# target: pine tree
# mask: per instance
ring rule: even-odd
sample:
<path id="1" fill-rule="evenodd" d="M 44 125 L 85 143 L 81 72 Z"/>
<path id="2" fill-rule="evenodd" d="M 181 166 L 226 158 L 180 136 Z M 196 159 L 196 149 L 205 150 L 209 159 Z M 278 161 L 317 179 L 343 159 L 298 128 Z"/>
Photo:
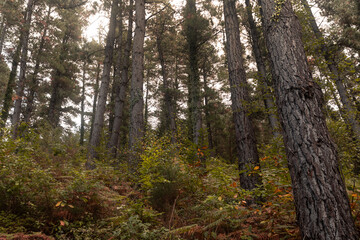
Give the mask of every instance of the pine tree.
<path id="1" fill-rule="evenodd" d="M 95 114 L 92 133 L 90 139 L 88 150 L 88 160 L 86 163 L 86 168 L 91 169 L 95 168 L 93 161 L 94 158 L 97 158 L 97 154 L 96 149 L 100 144 L 101 136 L 104 124 L 104 118 L 106 103 L 109 89 L 111 66 L 112 68 L 114 46 L 115 38 L 116 20 L 118 9 L 118 0 L 112 0 L 111 11 L 109 26 L 109 29 L 106 41 L 105 51 L 105 55 L 103 71 L 99 93 L 99 96 L 96 109 Z"/>
<path id="2" fill-rule="evenodd" d="M 240 173 L 240 184 L 242 188 L 249 190 L 256 188 L 259 185 L 261 185 L 261 176 L 257 173 L 250 173 L 254 169 L 259 167 L 259 158 L 257 150 L 255 135 L 251 120 L 248 115 L 248 111 L 246 104 L 249 100 L 245 69 L 243 65 L 243 59 L 241 47 L 239 27 L 235 4 L 235 0 L 223 0 L 224 9 L 226 36 L 226 51 L 227 55 L 229 76 L 233 116 L 233 120 L 235 125 L 235 132 L 238 155 L 238 161 Z"/>
<path id="3" fill-rule="evenodd" d="M 133 0 L 130 0 L 129 8 L 128 21 L 128 26 L 127 35 L 124 50 L 123 52 L 122 49 L 123 46 L 122 41 L 123 36 L 122 29 L 122 17 L 120 18 L 119 27 L 119 38 L 118 42 L 119 46 L 117 61 L 116 72 L 116 80 L 117 84 L 115 85 L 116 89 L 115 94 L 115 105 L 114 107 L 115 117 L 109 142 L 108 147 L 113 157 L 116 157 L 117 149 L 119 142 L 121 128 L 125 121 L 125 103 L 127 95 L 129 81 L 128 80 L 129 62 L 132 40 L 133 13 Z"/>
<path id="4" fill-rule="evenodd" d="M 337 152 L 328 132 L 324 116 L 322 112 L 323 100 L 321 89 L 313 80 L 309 70 L 301 37 L 301 28 L 299 22 L 294 13 L 290 1 L 260 0 L 264 24 L 264 30 L 267 46 L 270 54 L 275 85 L 275 90 L 280 119 L 284 132 L 284 139 L 292 183 L 298 223 L 300 227 L 303 239 L 358 239 L 357 232 L 354 226 L 347 191 L 339 169 Z"/>
<path id="5" fill-rule="evenodd" d="M 144 133 L 144 117 L 143 113 L 144 109 L 143 88 L 144 76 L 144 49 L 145 27 L 145 0 L 135 0 L 135 9 L 136 13 L 135 20 L 136 25 L 135 29 L 135 33 L 133 42 L 132 61 L 131 93 L 130 94 L 130 118 L 129 141 L 129 146 L 131 150 L 135 150 L 139 145 Z M 137 165 L 137 159 L 135 156 L 131 156 L 130 163 L 133 165 Z"/>

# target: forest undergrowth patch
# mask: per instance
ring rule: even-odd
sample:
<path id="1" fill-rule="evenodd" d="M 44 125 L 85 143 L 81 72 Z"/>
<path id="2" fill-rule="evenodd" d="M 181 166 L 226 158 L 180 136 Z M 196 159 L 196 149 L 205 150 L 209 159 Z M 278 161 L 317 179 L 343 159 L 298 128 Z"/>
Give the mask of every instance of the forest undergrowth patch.
<path id="1" fill-rule="evenodd" d="M 32 133 L 32 137 L 14 141 L 9 138 L 3 137 L 0 143 L 0 239 L 163 239 L 301 239 L 297 225 L 290 179 L 283 150 L 275 144 L 261 146 L 262 151 L 261 166 L 255 167 L 251 172 L 262 174 L 263 186 L 251 191 L 245 191 L 239 187 L 238 171 L 235 165 L 225 163 L 220 158 L 212 157 L 211 150 L 198 148 L 184 141 L 172 145 L 169 138 L 150 137 L 144 144 L 138 171 L 130 174 L 126 164 L 117 160 L 98 161 L 96 170 L 88 171 L 83 167 L 86 160 L 85 149 L 76 145 L 68 145 L 69 140 L 57 140 L 55 148 L 50 141 L 45 145 L 41 136 Z M 357 226 L 360 226 L 360 191 L 353 182 L 349 182 L 349 196 Z"/>

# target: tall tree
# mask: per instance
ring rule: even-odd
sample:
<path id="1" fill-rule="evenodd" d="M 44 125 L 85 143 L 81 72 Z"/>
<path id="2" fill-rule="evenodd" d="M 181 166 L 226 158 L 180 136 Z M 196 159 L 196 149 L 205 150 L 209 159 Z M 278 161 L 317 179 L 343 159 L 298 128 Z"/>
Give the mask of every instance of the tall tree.
<path id="1" fill-rule="evenodd" d="M 276 137 L 280 136 L 279 128 L 280 126 L 276 114 L 276 109 L 272 94 L 270 91 L 268 76 L 264 59 L 265 54 L 262 51 L 259 40 L 260 39 L 260 35 L 258 31 L 257 27 L 252 14 L 252 7 L 249 0 L 245 0 L 246 7 L 247 13 L 247 18 L 249 26 L 249 31 L 251 39 L 252 50 L 254 55 L 258 70 L 258 73 L 262 90 L 265 105 L 265 109 L 266 109 L 269 122 L 274 136 Z"/>
<path id="2" fill-rule="evenodd" d="M 20 72 L 18 81 L 17 86 L 15 102 L 14 107 L 14 112 L 12 118 L 13 138 L 16 138 L 18 133 L 18 126 L 20 122 L 21 106 L 24 95 L 24 91 L 26 78 L 26 73 L 28 53 L 28 47 L 30 31 L 31 21 L 33 10 L 36 0 L 28 0 L 27 7 L 25 13 L 25 23 L 22 30 L 24 32 L 22 36 L 21 43 L 22 47 L 21 51 L 20 68 Z"/>
<path id="3" fill-rule="evenodd" d="M 135 20 L 136 25 L 135 29 L 135 33 L 133 42 L 132 65 L 131 91 L 130 96 L 130 122 L 129 145 L 130 149 L 134 150 L 139 142 L 143 136 L 144 126 L 144 120 L 143 116 L 144 106 L 143 92 L 144 70 L 144 49 L 145 27 L 145 0 L 135 0 L 135 9 L 136 13 Z M 137 164 L 133 162 L 132 164 Z"/>
<path id="4" fill-rule="evenodd" d="M 206 61 L 205 60 L 202 67 L 202 71 L 204 90 L 204 111 L 205 115 L 206 127 L 208 139 L 208 143 L 209 149 L 213 149 L 214 147 L 213 135 L 210 117 L 209 105 L 209 101 L 210 89 L 208 85 L 208 70 L 209 72 L 208 66 L 208 62 Z"/>
<path id="5" fill-rule="evenodd" d="M 52 10 L 52 6 L 48 7 L 47 15 L 44 22 L 41 38 L 35 59 L 35 65 L 34 70 L 31 77 L 31 81 L 29 85 L 29 92 L 27 96 L 27 101 L 26 109 L 24 113 L 24 119 L 26 123 L 29 123 L 32 115 L 33 114 L 34 106 L 35 95 L 38 85 L 38 81 L 40 70 L 40 66 L 43 59 L 43 54 L 46 42 L 48 30 L 49 28 L 50 18 Z"/>
<path id="6" fill-rule="evenodd" d="M 255 167 L 259 167 L 259 158 L 257 150 L 256 141 L 254 130 L 246 107 L 246 103 L 249 102 L 248 87 L 245 70 L 243 64 L 243 59 L 240 39 L 239 24 L 235 4 L 235 0 L 223 0 L 224 8 L 225 23 L 226 37 L 226 49 L 228 65 L 229 77 L 231 92 L 232 109 L 233 113 L 233 119 L 235 126 L 236 140 L 238 155 L 238 161 L 240 173 L 240 184 L 242 188 L 250 190 L 255 188 L 261 184 L 261 178 L 259 174 L 255 173 L 251 173 Z"/>
<path id="7" fill-rule="evenodd" d="M 116 20 L 118 9 L 118 0 L 113 0 L 112 2 L 110 20 L 109 25 L 109 29 L 106 41 L 105 52 L 105 57 L 104 61 L 103 72 L 101 80 L 101 84 L 99 92 L 99 96 L 94 120 L 92 133 L 89 144 L 88 159 L 85 166 L 89 169 L 93 169 L 95 166 L 92 159 L 97 158 L 97 153 L 96 148 L 99 146 L 104 123 L 104 119 L 106 104 L 109 88 L 110 79 L 110 75 L 113 59 L 114 44 L 115 40 Z"/>
<path id="8" fill-rule="evenodd" d="M 108 146 L 113 157 L 116 157 L 118 142 L 119 144 L 119 139 L 121 127 L 124 122 L 124 116 L 126 95 L 128 88 L 128 77 L 129 61 L 132 39 L 133 13 L 133 0 L 130 0 L 129 9 L 127 37 L 125 45 L 124 51 L 122 51 L 123 33 L 122 34 L 123 28 L 123 16 L 120 17 L 119 26 L 119 32 L 118 43 L 119 47 L 117 59 L 116 73 L 115 84 L 116 89 L 115 94 L 115 102 L 114 111 L 115 113 L 113 125 Z M 120 8 L 120 15 L 122 15 L 122 11 Z"/>
<path id="9" fill-rule="evenodd" d="M 187 0 L 184 12 L 184 35 L 185 35 L 188 59 L 188 105 L 190 116 L 192 139 L 195 144 L 201 144 L 201 140 L 200 131 L 202 126 L 201 109 L 200 84 L 199 65 L 198 58 L 200 42 L 199 38 L 200 30 L 200 24 L 204 23 L 203 19 L 198 15 L 196 5 L 196 0 Z"/>
<path id="10" fill-rule="evenodd" d="M 12 60 L 12 65 L 5 93 L 1 114 L 1 118 L 0 127 L 4 127 L 7 120 L 9 116 L 9 112 L 11 107 L 14 88 L 16 87 L 15 80 L 16 80 L 17 72 L 18 67 L 20 59 L 21 51 L 23 49 L 23 45 L 25 36 L 25 32 L 21 31 L 22 25 L 24 25 L 24 27 L 27 20 L 27 11 L 24 11 L 22 18 L 22 22 L 23 24 L 20 24 L 19 41 L 17 44 L 16 50 L 14 52 Z M 15 20 L 10 16 L 16 17 L 16 14 L 14 14 L 14 11 L 9 10 L 7 15 L 5 16 L 10 18 L 11 22 L 15 25 L 19 25 L 17 23 L 13 22 Z M 18 5 L 11 5 L 10 9 L 14 10 L 14 7 L 21 7 Z M 10 4 L 9 2 L 5 2 L 6 4 Z M 3 6 L 4 7 L 5 3 Z M 3 13 L 5 12 L 4 10 Z"/>
<path id="11" fill-rule="evenodd" d="M 264 24 L 264 30 L 267 46 L 270 54 L 275 85 L 276 98 L 284 134 L 285 147 L 291 176 L 298 223 L 301 229 L 302 239 L 359 239 L 353 221 L 349 201 L 344 181 L 341 176 L 338 164 L 338 156 L 334 145 L 329 135 L 324 116 L 322 112 L 323 98 L 321 90 L 313 80 L 309 70 L 301 37 L 301 27 L 289 1 L 260 0 Z"/>
<path id="12" fill-rule="evenodd" d="M 20 54 L 22 46 L 21 41 L 19 41 L 13 57 L 11 70 L 9 76 L 9 80 L 8 80 L 4 98 L 3 103 L 3 105 L 1 113 L 1 118 L 0 127 L 4 127 L 9 116 L 9 112 L 11 107 L 13 91 L 15 86 L 15 81 L 17 73 L 18 66 L 20 58 Z M 20 36 L 20 39 L 22 39 L 22 36 Z"/>
<path id="13" fill-rule="evenodd" d="M 98 60 L 96 68 L 95 81 L 93 88 L 94 90 L 93 96 L 92 111 L 91 117 L 90 126 L 89 143 L 91 140 L 91 138 L 93 130 L 94 123 L 96 110 L 98 97 L 99 90 L 99 86 L 101 70 L 101 65 L 99 61 Z"/>
<path id="14" fill-rule="evenodd" d="M 58 27 L 55 37 L 56 37 L 56 43 L 52 51 L 51 68 L 52 68 L 50 88 L 50 96 L 47 110 L 47 121 L 54 127 L 59 127 L 64 113 L 71 113 L 74 108 L 70 106 L 65 106 L 70 100 L 75 103 L 79 102 L 79 88 L 76 80 L 76 73 L 81 70 L 78 69 L 79 65 L 77 65 L 79 44 L 80 40 L 81 28 L 83 24 L 80 14 L 84 9 L 80 8 L 71 8 L 65 9 L 61 8 L 57 8 L 57 12 L 61 18 L 57 21 Z"/>
<path id="15" fill-rule="evenodd" d="M 158 56 L 161 68 L 161 74 L 163 82 L 162 86 L 163 98 L 163 106 L 164 104 L 163 111 L 164 115 L 163 124 L 165 131 L 171 133 L 171 139 L 173 143 L 175 140 L 176 123 L 175 119 L 176 115 L 175 111 L 176 107 L 174 101 L 172 93 L 171 83 L 170 85 L 171 78 L 169 77 L 169 73 L 167 64 L 166 59 L 166 49 L 165 45 L 167 42 L 163 39 L 167 37 L 166 33 L 169 20 L 172 16 L 167 12 L 163 11 L 158 15 L 156 20 L 157 26 L 155 30 L 156 44 Z"/>

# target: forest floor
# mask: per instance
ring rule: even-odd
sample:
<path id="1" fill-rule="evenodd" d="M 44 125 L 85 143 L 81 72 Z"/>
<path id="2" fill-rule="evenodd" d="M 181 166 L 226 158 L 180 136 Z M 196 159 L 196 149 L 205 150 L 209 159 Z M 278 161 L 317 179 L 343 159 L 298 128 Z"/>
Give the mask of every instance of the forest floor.
<path id="1" fill-rule="evenodd" d="M 261 166 L 254 167 L 249 173 L 260 173 L 264 185 L 252 191 L 245 191 L 239 187 L 238 172 L 235 164 L 225 163 L 222 159 L 211 157 L 212 153 L 207 149 L 197 149 L 187 143 L 170 144 L 167 138 L 153 138 L 144 143 L 140 163 L 136 171 L 130 171 L 123 161 L 107 159 L 106 150 L 98 162 L 95 170 L 89 171 L 84 168 L 86 157 L 84 147 L 79 147 L 73 138 L 56 141 L 33 134 L 27 138 L 14 141 L 4 138 L 0 143 L 0 239 L 31 239 L 35 240 L 64 239 L 200 239 L 300 239 L 299 229 L 296 224 L 296 218 L 290 179 L 283 150 L 275 144 L 262 146 Z M 355 181 L 348 184 L 349 196 L 356 225 L 360 227 L 360 190 L 355 187 L 359 184 Z M 198 159 L 207 159 L 203 165 Z M 126 150 L 120 153 L 126 156 Z M 255 200 L 262 199 L 261 203 Z"/>

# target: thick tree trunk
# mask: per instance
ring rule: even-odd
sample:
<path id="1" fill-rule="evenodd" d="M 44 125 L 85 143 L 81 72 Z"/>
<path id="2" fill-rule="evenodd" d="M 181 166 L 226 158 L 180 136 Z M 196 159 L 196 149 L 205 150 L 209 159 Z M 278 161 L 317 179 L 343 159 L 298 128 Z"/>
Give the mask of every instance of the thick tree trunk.
<path id="1" fill-rule="evenodd" d="M 29 89 L 29 93 L 27 97 L 27 104 L 26 109 L 24 115 L 24 121 L 29 124 L 30 123 L 30 119 L 34 109 L 34 102 L 35 94 L 38 86 L 38 75 L 40 71 L 40 65 L 42 60 L 42 56 L 45 44 L 45 39 L 47 35 L 48 26 L 50 19 L 51 10 L 51 6 L 49 6 L 45 24 L 41 38 L 38 51 L 36 57 L 34 71 L 32 75 L 32 78 Z"/>
<path id="2" fill-rule="evenodd" d="M 120 9 L 119 13 L 120 15 L 119 26 L 118 49 L 118 53 L 115 70 L 114 88 L 114 118 L 112 126 L 111 131 L 110 139 L 108 143 L 108 147 L 111 155 L 115 158 L 116 156 L 117 147 L 119 140 L 120 129 L 122 124 L 123 118 L 124 104 L 126 95 L 126 91 L 127 79 L 123 80 L 121 72 L 124 68 L 123 54 L 122 50 L 123 44 L 123 27 L 122 4 L 120 4 Z"/>
<path id="3" fill-rule="evenodd" d="M 330 138 L 322 110 L 323 104 L 323 96 L 320 88 L 313 80 L 307 64 L 306 56 L 301 38 L 301 27 L 289 0 L 282 2 L 271 0 L 260 0 L 264 24 L 264 29 L 267 45 L 271 58 L 277 104 L 284 133 L 284 139 L 292 183 L 298 223 L 302 234 L 302 239 L 324 240 L 341 239 L 359 239 L 353 221 L 347 191 L 339 169 L 337 153 L 334 144 Z"/>
<path id="4" fill-rule="evenodd" d="M 263 86 L 261 86 L 265 104 L 265 108 L 267 112 L 268 118 L 274 137 L 280 136 L 279 128 L 280 126 L 276 114 L 276 109 L 272 94 L 270 90 L 267 78 L 267 72 L 265 63 L 263 58 L 265 54 L 261 52 L 260 43 L 259 44 L 260 35 L 258 31 L 254 20 L 252 14 L 252 7 L 249 0 L 245 0 L 247 12 L 247 14 L 250 30 L 252 49 L 255 59 L 257 65 L 260 82 Z"/>
<path id="5" fill-rule="evenodd" d="M 196 145 L 201 145 L 201 138 L 200 133 L 202 125 L 201 110 L 200 83 L 199 69 L 198 62 L 198 49 L 199 45 L 198 32 L 196 20 L 197 20 L 196 0 L 187 0 L 185 10 L 185 33 L 187 42 L 189 63 L 188 68 L 189 73 L 188 74 L 188 100 L 191 126 L 193 141 Z"/>
<path id="6" fill-rule="evenodd" d="M 109 88 L 110 79 L 110 75 L 113 59 L 113 54 L 115 38 L 116 20 L 117 13 L 118 7 L 118 0 L 113 0 L 111 9 L 111 13 L 109 27 L 109 31 L 107 37 L 105 51 L 105 55 L 103 71 L 99 93 L 98 103 L 96 109 L 91 139 L 89 144 L 88 153 L 88 160 L 86 163 L 86 169 L 94 169 L 95 167 L 93 159 L 98 157 L 96 149 L 100 144 L 101 136 L 103 128 L 104 122 L 104 117 L 106 108 L 106 104 Z"/>
<path id="7" fill-rule="evenodd" d="M 224 6 L 225 25 L 226 33 L 226 49 L 228 64 L 229 78 L 231 90 L 231 95 L 233 115 L 233 120 L 235 125 L 235 129 L 238 155 L 238 159 L 240 174 L 240 186 L 243 188 L 248 190 L 253 189 L 262 184 L 260 175 L 256 173 L 251 173 L 255 167 L 260 167 L 259 158 L 257 150 L 256 141 L 254 130 L 246 108 L 246 103 L 249 102 L 248 91 L 248 87 L 245 70 L 243 64 L 239 27 L 235 4 L 235 0 L 223 0 Z"/>
<path id="8" fill-rule="evenodd" d="M 129 142 L 129 146 L 131 150 L 135 150 L 142 138 L 144 133 L 144 113 L 143 115 L 144 107 L 143 91 L 144 65 L 144 49 L 145 27 L 145 0 L 135 0 L 135 6 L 136 14 L 135 21 L 136 25 L 134 39 L 133 43 L 132 72 L 131 84 L 130 103 L 130 123 Z M 131 157 L 131 165 L 136 165 L 136 158 Z"/>
<path id="9" fill-rule="evenodd" d="M 321 44 L 321 51 L 326 61 L 328 67 L 331 73 L 331 77 L 335 83 L 343 106 L 346 113 L 345 117 L 346 117 L 349 124 L 356 139 L 360 142 L 360 124 L 356 117 L 357 113 L 356 114 L 356 109 L 353 105 L 352 101 L 349 98 L 344 84 L 341 78 L 340 72 L 336 62 L 335 61 L 333 55 L 337 53 L 330 50 L 326 45 L 325 46 L 324 37 L 317 24 L 315 18 L 307 1 L 308 0 L 301 0 L 302 3 L 306 11 L 309 16 L 309 22 L 312 29 L 316 37 Z"/>
<path id="10" fill-rule="evenodd" d="M 126 47 L 125 46 L 124 53 L 124 68 L 122 71 L 122 81 L 126 82 L 126 85 L 124 103 L 123 118 L 124 120 L 122 124 L 123 125 L 120 132 L 121 132 L 122 137 L 119 142 L 119 148 L 121 147 L 125 147 L 128 143 L 129 133 L 128 128 L 129 130 L 129 120 L 128 122 L 130 112 L 129 109 L 129 100 L 128 96 L 129 80 L 130 58 L 132 44 L 133 14 L 133 0 L 130 0 L 129 7 L 129 18 Z"/>
<path id="11" fill-rule="evenodd" d="M 26 78 L 27 58 L 28 50 L 28 46 L 30 30 L 31 19 L 33 11 L 35 0 L 29 0 L 27 6 L 25 14 L 25 22 L 23 28 L 20 30 L 24 32 L 21 40 L 22 50 L 21 48 L 20 70 L 19 79 L 17 84 L 16 97 L 13 116 L 12 118 L 13 138 L 16 138 L 18 134 L 18 128 L 20 121 L 21 107 L 22 101 L 24 94 L 24 90 Z"/>

